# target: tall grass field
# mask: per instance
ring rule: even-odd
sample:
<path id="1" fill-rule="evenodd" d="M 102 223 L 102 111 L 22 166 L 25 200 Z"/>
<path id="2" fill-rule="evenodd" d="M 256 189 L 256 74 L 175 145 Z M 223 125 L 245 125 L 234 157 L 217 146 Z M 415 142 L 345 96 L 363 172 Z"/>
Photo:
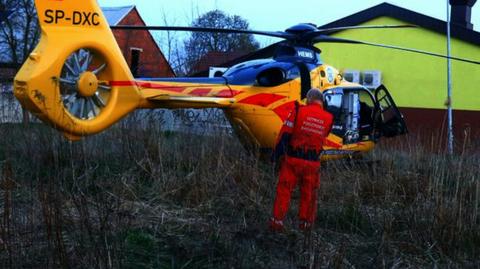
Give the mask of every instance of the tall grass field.
<path id="1" fill-rule="evenodd" d="M 435 150 L 437 143 L 420 145 L 409 135 L 380 145 L 361 160 L 347 160 L 322 164 L 317 217 L 314 229 L 309 234 L 299 231 L 296 217 L 299 194 L 295 192 L 286 222 L 287 232 L 280 234 L 269 233 L 267 226 L 275 194 L 276 168 L 246 152 L 234 134 L 220 131 L 202 135 L 164 131 L 159 124 L 139 124 L 131 118 L 101 134 L 75 142 L 69 142 L 58 132 L 42 124 L 0 124 L 0 268 L 167 268 L 176 269 L 199 268 L 468 268 L 480 268 L 480 156 L 477 145 L 466 142 L 455 156 L 449 157 Z"/>

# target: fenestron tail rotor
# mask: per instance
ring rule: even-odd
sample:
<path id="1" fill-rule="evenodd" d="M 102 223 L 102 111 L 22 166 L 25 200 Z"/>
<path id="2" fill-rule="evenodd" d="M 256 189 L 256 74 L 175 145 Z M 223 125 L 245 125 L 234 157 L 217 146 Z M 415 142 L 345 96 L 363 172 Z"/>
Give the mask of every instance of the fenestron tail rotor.
<path id="1" fill-rule="evenodd" d="M 14 92 L 17 98 L 25 108 L 47 123 L 63 132 L 68 138 L 75 139 L 100 132 L 111 126 L 130 112 L 138 108 L 143 98 L 137 86 L 107 21 L 96 0 L 68 1 L 53 1 L 35 0 L 35 4 L 41 29 L 41 37 L 39 43 L 15 77 Z M 79 10 L 88 15 L 85 19 L 90 20 L 82 24 L 77 24 L 73 18 L 79 14 Z M 55 20 L 51 19 L 52 10 L 56 10 L 59 17 Z"/>
<path id="2" fill-rule="evenodd" d="M 112 89 L 108 84 L 106 80 L 99 80 L 106 72 L 108 66 L 104 59 L 97 53 L 89 49 L 81 49 L 72 53 L 67 59 L 64 64 L 60 78 L 60 92 L 65 109 L 73 116 L 80 120 L 91 120 L 98 117 L 106 107 L 111 97 Z"/>

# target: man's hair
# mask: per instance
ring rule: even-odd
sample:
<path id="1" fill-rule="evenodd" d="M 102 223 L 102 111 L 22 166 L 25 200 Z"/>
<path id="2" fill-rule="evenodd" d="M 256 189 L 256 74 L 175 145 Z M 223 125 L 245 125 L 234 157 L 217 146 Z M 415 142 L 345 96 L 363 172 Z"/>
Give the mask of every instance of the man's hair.
<path id="1" fill-rule="evenodd" d="M 317 88 L 313 88 L 309 90 L 307 94 L 307 102 L 310 103 L 314 102 L 315 101 L 321 101 L 323 104 L 324 100 L 323 94 L 321 90 Z"/>

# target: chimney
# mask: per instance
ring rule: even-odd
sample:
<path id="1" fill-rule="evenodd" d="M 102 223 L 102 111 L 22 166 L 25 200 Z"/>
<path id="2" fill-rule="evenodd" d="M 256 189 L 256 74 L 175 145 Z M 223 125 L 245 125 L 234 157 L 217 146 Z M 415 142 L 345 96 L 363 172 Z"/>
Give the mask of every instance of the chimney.
<path id="1" fill-rule="evenodd" d="M 452 23 L 472 30 L 473 29 L 473 25 L 471 22 L 472 7 L 473 7 L 477 0 L 450 0 L 450 3 L 452 7 L 451 12 L 451 21 Z"/>

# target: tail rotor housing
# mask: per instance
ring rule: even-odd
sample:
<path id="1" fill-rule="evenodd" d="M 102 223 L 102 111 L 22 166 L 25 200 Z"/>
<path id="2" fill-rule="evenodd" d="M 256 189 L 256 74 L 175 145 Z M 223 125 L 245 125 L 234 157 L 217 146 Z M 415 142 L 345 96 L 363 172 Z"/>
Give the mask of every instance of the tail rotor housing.
<path id="1" fill-rule="evenodd" d="M 24 64 L 15 78 L 14 89 L 15 95 L 25 108 L 47 123 L 62 131 L 70 138 L 74 138 L 97 133 L 107 128 L 138 107 L 141 100 L 141 94 L 135 85 L 133 77 L 109 26 L 98 5 L 96 0 L 89 0 L 77 1 L 71 0 L 55 1 L 35 0 L 42 33 L 40 42 Z"/>

